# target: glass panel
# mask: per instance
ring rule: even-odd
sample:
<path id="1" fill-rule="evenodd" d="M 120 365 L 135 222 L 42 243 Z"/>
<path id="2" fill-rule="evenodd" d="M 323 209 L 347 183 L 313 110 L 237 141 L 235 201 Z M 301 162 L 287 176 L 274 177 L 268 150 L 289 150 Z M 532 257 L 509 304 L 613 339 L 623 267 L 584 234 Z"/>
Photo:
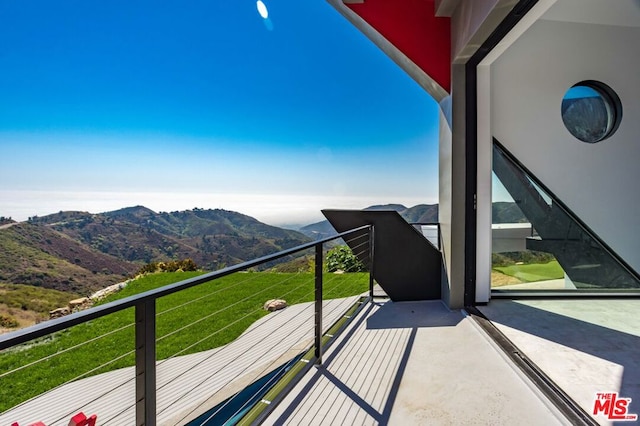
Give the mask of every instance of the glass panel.
<path id="1" fill-rule="evenodd" d="M 494 144 L 493 157 L 493 167 L 492 276 L 492 289 L 509 290 L 575 290 L 640 289 L 640 282 L 597 240 L 578 223 L 552 196 L 541 189 L 501 148 Z"/>

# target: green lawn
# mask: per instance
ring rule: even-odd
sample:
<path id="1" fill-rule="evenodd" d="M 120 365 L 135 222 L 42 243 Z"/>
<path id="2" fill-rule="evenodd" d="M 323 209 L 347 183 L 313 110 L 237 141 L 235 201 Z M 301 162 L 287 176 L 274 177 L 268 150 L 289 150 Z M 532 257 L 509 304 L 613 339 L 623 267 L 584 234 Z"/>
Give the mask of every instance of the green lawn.
<path id="1" fill-rule="evenodd" d="M 162 359 L 179 354 L 194 353 L 227 344 L 236 338 L 254 322 L 268 313 L 260 308 L 267 299 L 283 298 L 290 304 L 313 301 L 314 274 L 250 272 L 237 273 L 157 300 L 157 358 Z M 0 412 L 70 380 L 133 365 L 134 361 L 134 312 L 132 308 L 83 324 L 0 354 Z M 368 274 L 363 273 L 347 274 L 326 274 L 324 281 L 324 298 L 328 299 L 360 294 L 368 290 Z M 150 275 L 135 281 L 105 302 L 128 296 L 196 276 L 199 272 L 177 272 Z M 23 366 L 29 366 L 8 375 L 4 373 Z M 28 364 L 50 357 L 33 365 Z"/>
<path id="2" fill-rule="evenodd" d="M 512 276 L 517 278 L 524 282 L 533 282 L 546 280 L 559 279 L 564 278 L 564 272 L 556 260 L 547 263 L 535 264 L 512 265 L 492 268 L 506 275 Z"/>

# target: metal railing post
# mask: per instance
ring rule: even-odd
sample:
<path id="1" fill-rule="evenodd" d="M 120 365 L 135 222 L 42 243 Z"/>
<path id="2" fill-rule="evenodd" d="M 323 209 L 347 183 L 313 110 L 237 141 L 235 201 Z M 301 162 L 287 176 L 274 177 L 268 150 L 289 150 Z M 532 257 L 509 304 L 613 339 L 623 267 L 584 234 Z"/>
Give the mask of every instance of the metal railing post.
<path id="1" fill-rule="evenodd" d="M 369 229 L 369 260 L 370 264 L 369 271 L 369 291 L 370 301 L 373 302 L 374 292 L 374 254 L 375 250 L 374 239 L 374 227 L 372 224 Z"/>
<path id="2" fill-rule="evenodd" d="M 156 309 L 155 299 L 151 299 L 135 305 L 135 314 L 136 320 L 135 324 L 136 356 L 136 426 L 155 426 L 156 422 L 156 321 L 155 313 Z"/>
<path id="3" fill-rule="evenodd" d="M 322 275 L 323 269 L 323 243 L 319 243 L 315 245 L 315 349 L 316 365 L 322 365 L 322 307 L 323 279 Z"/>

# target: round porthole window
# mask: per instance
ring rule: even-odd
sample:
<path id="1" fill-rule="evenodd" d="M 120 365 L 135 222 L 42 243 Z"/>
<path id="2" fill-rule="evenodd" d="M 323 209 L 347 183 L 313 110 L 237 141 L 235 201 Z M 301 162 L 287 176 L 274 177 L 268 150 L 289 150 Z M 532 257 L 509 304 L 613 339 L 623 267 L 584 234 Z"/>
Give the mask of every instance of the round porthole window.
<path id="1" fill-rule="evenodd" d="M 578 83 L 570 88 L 563 97 L 561 111 L 564 124 L 568 131 L 579 140 L 589 143 L 597 143 L 611 136 L 618 129 L 622 116 L 622 107 L 619 97 L 610 87 L 603 83 L 589 80 Z"/>

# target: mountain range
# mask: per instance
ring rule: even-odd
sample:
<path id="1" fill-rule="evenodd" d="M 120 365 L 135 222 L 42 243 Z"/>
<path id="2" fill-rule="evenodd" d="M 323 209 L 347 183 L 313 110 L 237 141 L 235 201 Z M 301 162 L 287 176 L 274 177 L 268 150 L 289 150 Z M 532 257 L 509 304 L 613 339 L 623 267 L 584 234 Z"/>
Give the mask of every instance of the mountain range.
<path id="1" fill-rule="evenodd" d="M 18 223 L 6 219 L 0 227 L 0 283 L 25 284 L 82 294 L 125 280 L 147 263 L 190 258 L 202 269 L 212 270 L 249 260 L 336 234 L 328 221 L 322 221 L 293 230 L 270 226 L 244 214 L 220 209 L 197 209 L 182 211 L 157 213 L 143 206 L 136 206 L 98 214 L 74 211 L 67 211 L 40 217 L 32 217 L 27 221 Z M 368 210 L 395 210 L 409 222 L 438 222 L 438 205 L 419 205 L 408 208 L 399 204 L 369 206 Z M 494 217 L 503 222 L 517 222 L 525 220 L 514 203 L 494 203 Z"/>
<path id="2" fill-rule="evenodd" d="M 438 223 L 438 204 L 432 205 L 421 204 L 408 208 L 400 204 L 387 204 L 385 205 L 376 205 L 365 208 L 364 210 L 395 210 L 406 220 L 410 223 Z M 308 236 L 314 239 L 320 239 L 328 237 L 335 234 L 336 232 L 328 221 L 324 220 L 300 228 L 299 231 Z"/>
<path id="3" fill-rule="evenodd" d="M 0 282 L 34 285 L 83 294 L 126 279 L 147 263 L 190 258 L 203 269 L 213 270 L 262 256 L 311 241 L 309 237 L 299 232 L 267 225 L 251 217 L 233 211 L 196 209 L 176 212 L 155 212 L 140 205 L 110 212 L 95 214 L 85 212 L 67 211 L 41 217 L 32 217 L 26 222 L 12 223 L 0 230 Z"/>

